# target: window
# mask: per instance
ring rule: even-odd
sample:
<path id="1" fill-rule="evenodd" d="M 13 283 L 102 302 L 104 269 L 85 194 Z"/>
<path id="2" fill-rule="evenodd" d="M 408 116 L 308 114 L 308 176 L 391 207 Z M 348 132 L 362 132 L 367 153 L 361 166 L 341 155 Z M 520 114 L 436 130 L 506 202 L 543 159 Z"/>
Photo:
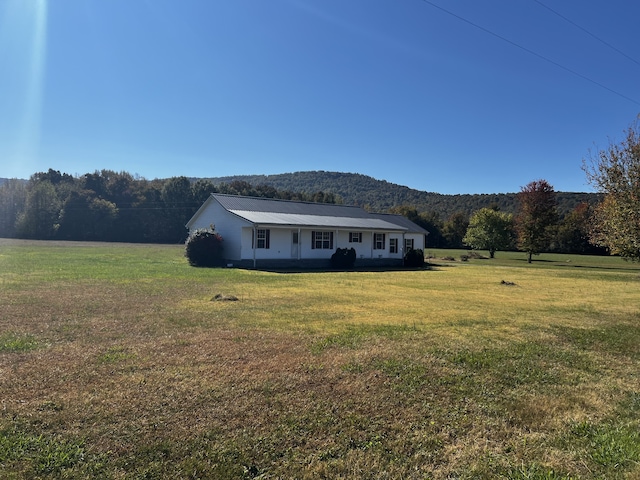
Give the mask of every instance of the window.
<path id="1" fill-rule="evenodd" d="M 329 231 L 312 231 L 312 249 L 333 249 L 333 232 Z"/>
<path id="2" fill-rule="evenodd" d="M 350 232 L 349 235 L 349 243 L 362 243 L 362 232 Z"/>
<path id="3" fill-rule="evenodd" d="M 413 250 L 414 246 L 414 239 L 411 239 L 405 238 L 404 243 L 404 251 L 406 252 L 410 250 Z"/>
<path id="4" fill-rule="evenodd" d="M 261 249 L 270 249 L 270 229 L 256 229 L 255 232 L 255 237 L 254 244 L 254 248 Z"/>
<path id="5" fill-rule="evenodd" d="M 389 243 L 389 249 L 390 253 L 398 253 L 398 239 L 396 238 L 390 238 Z"/>
<path id="6" fill-rule="evenodd" d="M 374 238 L 373 249 L 376 250 L 384 250 L 385 248 L 385 234 L 383 233 L 374 233 Z"/>

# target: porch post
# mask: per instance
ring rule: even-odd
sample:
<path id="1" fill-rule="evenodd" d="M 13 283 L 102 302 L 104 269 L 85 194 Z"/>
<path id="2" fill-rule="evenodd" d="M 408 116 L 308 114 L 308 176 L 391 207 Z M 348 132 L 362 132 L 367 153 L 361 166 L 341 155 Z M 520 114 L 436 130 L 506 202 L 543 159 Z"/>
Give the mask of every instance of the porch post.
<path id="1" fill-rule="evenodd" d="M 256 255 L 257 235 L 257 226 L 255 223 L 253 226 L 253 237 L 252 241 L 253 253 L 253 267 L 255 270 L 256 266 Z"/>
<path id="2" fill-rule="evenodd" d="M 371 235 L 370 250 L 370 258 L 373 259 L 374 239 L 374 231 L 371 231 Z"/>
<path id="3" fill-rule="evenodd" d="M 298 237 L 297 256 L 297 260 L 300 260 L 301 258 L 302 241 L 301 238 L 301 229 L 302 228 L 298 227 Z"/>

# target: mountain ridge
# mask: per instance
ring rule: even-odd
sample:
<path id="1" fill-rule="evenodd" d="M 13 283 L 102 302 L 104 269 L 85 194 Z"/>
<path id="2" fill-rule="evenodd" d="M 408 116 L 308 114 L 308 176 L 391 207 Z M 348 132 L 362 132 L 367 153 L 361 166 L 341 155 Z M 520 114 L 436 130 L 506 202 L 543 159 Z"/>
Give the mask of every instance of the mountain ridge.
<path id="1" fill-rule="evenodd" d="M 383 212 L 402 205 L 409 205 L 421 212 L 435 212 L 444 220 L 458 211 L 468 215 L 483 207 L 495 206 L 506 212 L 515 213 L 517 206 L 517 193 L 469 194 L 443 194 L 418 190 L 361 174 L 317 170 L 267 175 L 263 174 L 211 177 L 201 178 L 216 184 L 238 182 L 246 182 L 252 185 L 266 185 L 279 189 L 313 194 L 318 192 L 331 193 L 339 196 L 345 204 L 358 205 L 374 211 Z M 560 214 L 566 214 L 582 202 L 595 203 L 601 199 L 600 194 L 584 192 L 556 192 Z"/>
<path id="2" fill-rule="evenodd" d="M 267 174 L 240 175 L 213 177 L 190 177 L 191 182 L 202 180 L 209 181 L 215 185 L 236 182 L 245 182 L 253 186 L 266 185 L 276 189 L 313 195 L 319 192 L 337 195 L 343 203 L 360 206 L 376 212 L 386 212 L 395 207 L 409 206 L 423 213 L 434 213 L 444 220 L 456 213 L 462 213 L 468 216 L 481 208 L 492 206 L 509 213 L 515 213 L 517 209 L 517 193 L 469 194 L 443 194 L 418 190 L 362 174 L 319 170 L 265 175 Z M 559 212 L 562 217 L 583 202 L 594 204 L 601 200 L 602 194 L 582 192 L 556 192 Z M 13 179 L 0 178 L 0 186 Z"/>

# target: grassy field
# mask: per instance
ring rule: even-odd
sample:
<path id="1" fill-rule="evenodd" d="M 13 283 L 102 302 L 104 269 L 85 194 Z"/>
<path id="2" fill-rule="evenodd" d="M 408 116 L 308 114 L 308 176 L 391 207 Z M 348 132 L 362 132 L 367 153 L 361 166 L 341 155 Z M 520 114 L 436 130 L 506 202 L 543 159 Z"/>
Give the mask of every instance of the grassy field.
<path id="1" fill-rule="evenodd" d="M 461 251 L 430 251 L 430 268 L 423 270 L 283 273 L 188 267 L 181 246 L 51 243 L 0 240 L 0 478 L 105 478 L 110 479 L 199 478 L 279 478 L 460 479 L 483 478 L 557 479 L 573 478 L 640 479 L 640 267 L 615 258 L 541 255 L 529 266 L 524 254 L 497 252 L 497 259 L 460 260 Z M 217 295 L 235 296 L 238 301 L 215 301 Z"/>

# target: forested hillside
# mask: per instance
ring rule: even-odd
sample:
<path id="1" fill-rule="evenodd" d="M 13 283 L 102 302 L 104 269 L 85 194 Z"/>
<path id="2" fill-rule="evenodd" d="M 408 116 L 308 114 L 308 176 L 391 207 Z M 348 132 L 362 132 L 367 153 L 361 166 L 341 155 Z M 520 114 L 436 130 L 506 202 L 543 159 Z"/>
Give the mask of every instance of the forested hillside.
<path id="1" fill-rule="evenodd" d="M 343 203 L 362 206 L 373 211 L 385 212 L 395 207 L 405 205 L 414 207 L 420 212 L 436 213 L 441 219 L 446 219 L 457 213 L 462 213 L 467 216 L 483 207 L 496 206 L 503 212 L 516 213 L 516 193 L 477 194 L 444 195 L 436 193 L 420 191 L 360 174 L 319 171 L 307 171 L 274 175 L 251 175 L 209 178 L 212 184 L 228 183 L 236 181 L 243 181 L 253 185 L 266 185 L 283 190 L 308 193 L 323 192 L 338 195 Z M 586 202 L 592 204 L 598 202 L 598 195 L 591 193 L 576 193 L 558 192 L 557 196 L 559 213 L 563 216 L 573 210 L 579 203 Z"/>
<path id="2" fill-rule="evenodd" d="M 284 191 L 264 185 L 253 186 L 245 182 L 232 182 L 215 185 L 205 180 L 190 181 L 187 177 L 174 177 L 162 180 L 149 180 L 134 177 L 126 172 L 115 172 L 107 170 L 75 176 L 50 169 L 46 172 L 35 173 L 28 181 L 13 179 L 0 183 L 0 237 L 44 239 L 166 243 L 184 242 L 187 234 L 185 224 L 212 192 L 294 200 L 334 203 L 336 198 L 330 194 L 314 195 Z"/>
<path id="3" fill-rule="evenodd" d="M 181 177 L 151 180 L 136 178 L 125 172 L 102 171 L 75 176 L 51 170 L 35 173 L 28 181 L 13 179 L 0 182 L 0 237 L 133 242 L 174 243 L 183 241 L 187 234 L 185 224 L 212 192 L 293 200 L 360 205 L 372 211 L 402 214 L 430 232 L 427 241 L 429 247 L 461 248 L 471 214 L 485 207 L 492 207 L 506 213 L 515 213 L 517 208 L 516 193 L 481 195 L 445 195 L 419 191 L 363 175 L 320 171 L 265 176 L 261 175 L 200 179 Z M 555 227 L 555 238 L 551 250 L 578 253 L 592 252 L 586 233 L 591 209 L 588 204 L 597 203 L 598 195 L 583 193 L 557 193 L 560 221 Z"/>
<path id="4" fill-rule="evenodd" d="M 4 178 L 0 178 L 0 186 L 1 186 L 6 183 L 10 181 L 12 179 Z M 19 181 L 26 182 L 26 180 L 25 180 L 21 180 Z"/>

